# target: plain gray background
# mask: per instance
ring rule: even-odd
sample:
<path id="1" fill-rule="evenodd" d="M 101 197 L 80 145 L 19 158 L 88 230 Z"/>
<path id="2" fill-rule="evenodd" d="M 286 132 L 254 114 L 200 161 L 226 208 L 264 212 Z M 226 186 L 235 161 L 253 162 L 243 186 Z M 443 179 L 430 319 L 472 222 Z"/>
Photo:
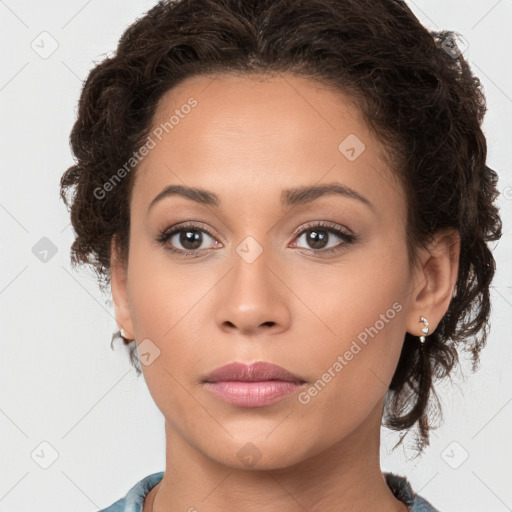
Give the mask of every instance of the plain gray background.
<path id="1" fill-rule="evenodd" d="M 2 61 L 0 68 L 1 161 L 2 185 L 0 189 L 1 256 L 0 275 L 0 512 L 71 510 L 85 512 L 103 508 L 123 496 L 132 485 L 148 474 L 165 469 L 163 418 L 149 396 L 143 377 L 137 378 L 122 347 L 111 352 L 109 339 L 116 327 L 110 301 L 100 294 L 93 275 L 85 268 L 78 272 L 70 270 L 69 249 L 73 236 L 67 211 L 59 198 L 59 178 L 73 162 L 68 143 L 81 86 L 91 67 L 113 51 L 124 29 L 156 3 L 148 0 L 40 2 L 0 1 L 0 30 Z M 444 425 L 432 435 L 431 445 L 423 456 L 413 460 L 414 452 L 405 447 L 389 453 L 397 434 L 382 430 L 382 469 L 407 476 L 416 490 L 442 511 L 512 511 L 512 444 L 510 440 L 512 421 L 511 322 L 512 310 L 511 233 L 512 179 L 512 72 L 510 68 L 512 1 L 417 0 L 408 3 L 426 27 L 458 30 L 469 45 L 464 53 L 482 82 L 489 103 L 484 128 L 488 142 L 488 164 L 499 172 L 504 236 L 493 250 L 499 267 L 492 291 L 492 328 L 487 348 L 483 351 L 480 370 L 474 376 L 466 363 L 453 381 L 438 386 L 444 408 Z"/>

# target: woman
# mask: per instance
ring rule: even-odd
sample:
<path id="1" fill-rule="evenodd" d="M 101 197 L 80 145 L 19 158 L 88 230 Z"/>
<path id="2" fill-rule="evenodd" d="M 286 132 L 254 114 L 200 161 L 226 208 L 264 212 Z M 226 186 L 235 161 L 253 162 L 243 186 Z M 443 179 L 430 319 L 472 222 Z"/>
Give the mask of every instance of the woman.
<path id="1" fill-rule="evenodd" d="M 166 469 L 138 481 L 126 495 L 104 511 L 239 510 L 248 511 L 436 511 L 432 503 L 414 492 L 406 478 L 379 470 L 380 424 L 404 433 L 417 430 L 419 452 L 427 445 L 436 401 L 434 383 L 451 372 L 462 349 L 470 352 L 475 362 L 485 342 L 489 311 L 489 288 L 496 265 L 487 244 L 501 237 L 501 222 L 495 205 L 497 176 L 486 164 L 486 141 L 481 129 L 486 100 L 450 32 L 428 33 L 403 2 L 364 0 L 185 0 L 159 3 L 125 31 L 116 53 L 93 68 L 84 86 L 70 142 L 77 161 L 62 177 L 61 194 L 69 205 L 76 238 L 72 248 L 72 262 L 92 264 L 105 291 L 110 285 L 121 336 L 165 419 Z"/>

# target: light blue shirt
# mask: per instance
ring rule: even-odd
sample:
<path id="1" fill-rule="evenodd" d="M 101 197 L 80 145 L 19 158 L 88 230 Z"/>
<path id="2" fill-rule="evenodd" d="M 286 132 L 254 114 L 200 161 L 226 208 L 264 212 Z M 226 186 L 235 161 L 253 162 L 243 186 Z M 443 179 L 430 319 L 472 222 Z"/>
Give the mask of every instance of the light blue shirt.
<path id="1" fill-rule="evenodd" d="M 150 474 L 132 487 L 124 497 L 117 501 L 107 508 L 98 512 L 142 512 L 144 499 L 149 492 L 156 484 L 160 482 L 164 475 L 164 471 Z M 382 473 L 385 477 L 386 481 L 396 498 L 408 505 L 410 512 L 441 512 L 433 507 L 430 503 L 420 496 L 414 493 L 409 482 L 403 477 L 389 473 Z"/>

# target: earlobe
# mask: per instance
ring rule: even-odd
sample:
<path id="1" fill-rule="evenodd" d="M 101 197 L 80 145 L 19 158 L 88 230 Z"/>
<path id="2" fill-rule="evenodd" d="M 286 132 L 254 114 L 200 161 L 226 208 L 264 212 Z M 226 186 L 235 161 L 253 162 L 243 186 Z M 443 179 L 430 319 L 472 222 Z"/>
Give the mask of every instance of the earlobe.
<path id="1" fill-rule="evenodd" d="M 116 322 L 118 326 L 122 331 L 122 336 L 131 339 L 135 339 L 128 298 L 127 283 L 127 272 L 126 265 L 121 261 L 115 239 L 113 239 L 111 244 L 110 263 L 110 280 L 111 290 L 114 307 Z"/>
<path id="2" fill-rule="evenodd" d="M 460 237 L 458 231 L 451 229 L 437 232 L 427 246 L 421 250 L 418 266 L 416 270 L 412 301 L 407 321 L 407 331 L 416 336 L 422 336 L 422 330 L 425 326 L 422 317 L 429 323 L 430 334 L 434 331 L 448 309 L 452 298 L 458 275 L 460 248 Z"/>

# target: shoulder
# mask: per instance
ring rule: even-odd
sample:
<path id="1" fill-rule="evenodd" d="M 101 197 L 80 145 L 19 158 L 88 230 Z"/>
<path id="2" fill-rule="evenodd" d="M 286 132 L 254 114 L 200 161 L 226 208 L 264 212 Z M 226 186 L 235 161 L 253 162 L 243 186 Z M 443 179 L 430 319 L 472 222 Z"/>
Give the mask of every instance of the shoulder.
<path id="1" fill-rule="evenodd" d="M 420 496 L 413 491 L 410 483 L 406 478 L 392 473 L 384 473 L 385 478 L 388 485 L 395 496 L 409 506 L 410 512 L 441 512 L 424 498 Z"/>
<path id="2" fill-rule="evenodd" d="M 128 492 L 125 496 L 106 508 L 99 511 L 100 512 L 142 512 L 142 507 L 144 499 L 150 490 L 163 478 L 164 472 L 162 471 L 147 476 L 135 484 Z"/>

